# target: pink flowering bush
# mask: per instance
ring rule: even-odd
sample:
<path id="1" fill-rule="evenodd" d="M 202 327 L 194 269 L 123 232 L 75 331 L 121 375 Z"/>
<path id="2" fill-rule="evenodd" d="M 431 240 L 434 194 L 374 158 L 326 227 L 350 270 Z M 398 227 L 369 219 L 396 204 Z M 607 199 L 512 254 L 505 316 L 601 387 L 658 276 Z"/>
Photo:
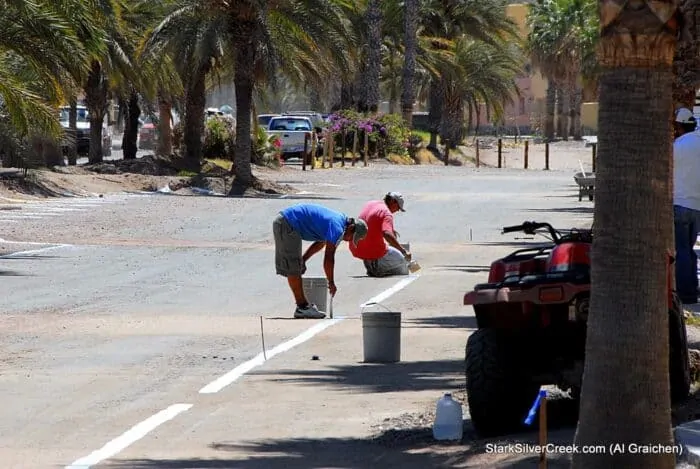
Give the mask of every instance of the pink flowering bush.
<path id="1" fill-rule="evenodd" d="M 405 156 L 408 152 L 410 134 L 400 115 L 390 114 L 383 114 L 365 115 L 352 110 L 341 110 L 329 116 L 329 123 L 323 134 L 327 136 L 330 131 L 335 135 L 336 146 L 342 146 L 342 136 L 344 130 L 346 135 L 346 148 L 351 150 L 354 132 L 358 132 L 358 150 L 363 148 L 365 134 L 368 135 L 370 154 L 377 154 L 385 156 L 391 153 Z"/>

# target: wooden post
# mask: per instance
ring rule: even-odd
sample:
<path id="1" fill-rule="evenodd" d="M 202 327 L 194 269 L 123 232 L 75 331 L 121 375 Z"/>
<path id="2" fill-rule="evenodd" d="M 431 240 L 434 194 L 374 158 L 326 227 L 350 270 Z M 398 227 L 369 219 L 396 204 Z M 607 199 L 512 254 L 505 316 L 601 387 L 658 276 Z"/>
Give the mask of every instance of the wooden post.
<path id="1" fill-rule="evenodd" d="M 549 164 L 549 142 L 545 142 L 545 170 L 549 170 L 550 169 Z"/>
<path id="2" fill-rule="evenodd" d="M 480 166 L 480 158 L 479 145 L 479 141 L 477 137 L 475 147 L 475 159 L 476 167 L 479 168 Z"/>
<path id="3" fill-rule="evenodd" d="M 547 398 L 545 394 L 541 399 L 540 403 L 539 414 L 539 443 L 541 450 L 539 457 L 539 469 L 546 469 L 547 465 L 547 458 L 545 449 L 547 444 Z"/>
<path id="4" fill-rule="evenodd" d="M 443 140 L 443 142 L 445 145 L 445 166 L 448 166 L 449 164 L 449 153 L 450 151 L 449 140 Z"/>
<path id="5" fill-rule="evenodd" d="M 528 169 L 529 157 L 529 140 L 525 140 L 524 143 L 524 169 Z"/>
<path id="6" fill-rule="evenodd" d="M 329 168 L 333 168 L 334 164 L 335 139 L 335 135 L 331 133 L 331 137 L 329 141 Z"/>
<path id="7" fill-rule="evenodd" d="M 325 168 L 326 164 L 325 165 L 327 157 L 328 159 L 329 149 L 330 145 L 329 144 L 330 132 L 326 137 L 324 144 L 322 159 L 321 164 L 321 169 Z"/>
<path id="8" fill-rule="evenodd" d="M 356 163 L 356 156 L 358 144 L 358 132 L 356 128 L 353 132 L 353 141 L 352 156 L 352 160 L 351 165 L 354 167 Z"/>
<path id="9" fill-rule="evenodd" d="M 309 134 L 305 134 L 304 143 L 304 148 L 302 156 L 302 171 L 306 171 L 307 160 L 309 157 L 308 148 L 309 138 Z"/>
<path id="10" fill-rule="evenodd" d="M 317 153 L 317 136 L 314 136 L 311 141 L 310 160 L 310 169 L 313 170 L 315 166 L 316 157 Z"/>
<path id="11" fill-rule="evenodd" d="M 341 158 L 341 167 L 345 167 L 346 144 L 346 129 L 343 129 L 342 134 L 342 144 L 341 148 L 342 153 Z"/>
<path id="12" fill-rule="evenodd" d="M 594 174 L 596 169 L 597 149 L 597 143 L 593 143 L 592 146 L 592 171 Z"/>
<path id="13" fill-rule="evenodd" d="M 364 134 L 364 156 L 363 154 L 364 160 L 364 167 L 368 167 L 368 162 L 369 142 L 368 134 L 366 131 Z"/>
<path id="14" fill-rule="evenodd" d="M 497 150 L 498 158 L 498 162 L 497 166 L 498 168 L 502 168 L 502 139 L 499 138 L 498 141 L 498 152 Z"/>

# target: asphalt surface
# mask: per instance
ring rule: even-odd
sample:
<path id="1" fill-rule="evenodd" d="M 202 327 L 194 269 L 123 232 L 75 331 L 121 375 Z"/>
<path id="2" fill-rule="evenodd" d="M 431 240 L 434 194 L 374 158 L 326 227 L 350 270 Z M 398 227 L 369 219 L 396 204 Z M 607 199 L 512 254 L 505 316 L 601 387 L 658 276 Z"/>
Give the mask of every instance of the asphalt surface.
<path id="1" fill-rule="evenodd" d="M 96 450 L 137 423 L 177 402 L 197 402 L 199 389 L 261 352 L 260 317 L 264 317 L 267 348 L 297 336 L 318 321 L 290 320 L 294 307 L 285 280 L 274 275 L 271 224 L 277 211 L 297 201 L 294 197 L 254 199 L 160 195 L 107 195 L 101 199 L 78 199 L 44 202 L 0 215 L 5 250 L 29 251 L 0 258 L 0 302 L 3 326 L 2 346 L 4 358 L 0 359 L 0 459 L 5 467 L 24 468 L 64 467 Z M 414 304 L 425 298 L 443 303 L 447 314 L 468 314 L 461 305 L 462 294 L 476 281 L 485 278 L 490 260 L 513 249 L 514 235 L 500 236 L 500 227 L 528 220 L 548 220 L 567 228 L 589 224 L 590 202 L 579 202 L 570 172 L 475 171 L 458 167 L 391 167 L 309 172 L 287 169 L 280 179 L 307 192 L 308 200 L 355 215 L 366 201 L 392 190 L 404 193 L 407 211 L 396 216 L 396 227 L 423 268 L 422 277 L 404 289 L 396 306 Z M 358 314 L 359 305 L 395 284 L 399 279 L 367 279 L 362 266 L 343 247 L 337 257 L 335 315 Z M 311 260 L 308 275 L 322 275 L 322 254 Z M 139 443 L 145 452 L 159 448 L 159 439 L 146 437 Z M 205 418 L 211 420 L 228 405 L 221 398 Z M 439 286 L 428 277 L 439 273 Z"/>

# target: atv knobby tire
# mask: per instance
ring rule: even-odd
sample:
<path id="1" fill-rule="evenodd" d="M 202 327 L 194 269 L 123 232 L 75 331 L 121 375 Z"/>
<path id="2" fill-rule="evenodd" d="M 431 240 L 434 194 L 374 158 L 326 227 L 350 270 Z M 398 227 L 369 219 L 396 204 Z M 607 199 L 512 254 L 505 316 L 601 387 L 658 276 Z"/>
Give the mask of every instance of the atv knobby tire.
<path id="1" fill-rule="evenodd" d="M 522 354 L 513 343 L 494 329 L 479 329 L 469 336 L 466 347 L 466 382 L 469 411 L 474 428 L 481 437 L 500 436 L 520 429 L 538 393 L 539 386 L 529 381 L 528 377 L 522 373 L 525 364 L 520 361 Z"/>
<path id="2" fill-rule="evenodd" d="M 691 383 L 689 356 L 687 341 L 687 334 L 684 316 L 680 301 L 674 297 L 674 303 L 672 308 L 669 312 L 669 372 L 671 396 L 672 403 L 676 403 L 683 402 L 689 395 Z"/>

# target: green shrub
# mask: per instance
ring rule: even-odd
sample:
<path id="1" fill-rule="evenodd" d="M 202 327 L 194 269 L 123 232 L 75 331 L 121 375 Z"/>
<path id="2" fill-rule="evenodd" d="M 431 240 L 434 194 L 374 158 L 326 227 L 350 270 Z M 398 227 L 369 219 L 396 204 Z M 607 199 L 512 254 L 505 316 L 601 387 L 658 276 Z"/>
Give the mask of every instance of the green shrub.
<path id="1" fill-rule="evenodd" d="M 229 119 L 216 116 L 207 120 L 205 126 L 205 132 L 203 146 L 203 154 L 204 158 L 211 159 L 221 158 L 222 159 L 231 159 L 235 143 L 235 124 Z"/>

